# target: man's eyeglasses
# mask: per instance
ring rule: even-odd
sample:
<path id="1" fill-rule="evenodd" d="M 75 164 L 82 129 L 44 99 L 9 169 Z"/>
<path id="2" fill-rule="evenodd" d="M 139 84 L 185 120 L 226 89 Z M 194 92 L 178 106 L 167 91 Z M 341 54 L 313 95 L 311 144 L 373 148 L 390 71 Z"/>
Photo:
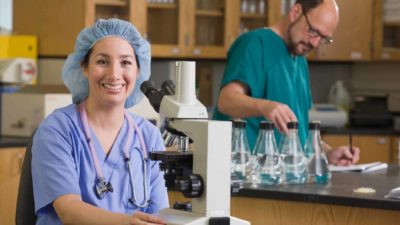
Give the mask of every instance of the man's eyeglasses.
<path id="1" fill-rule="evenodd" d="M 332 37 L 326 36 L 321 34 L 317 29 L 313 28 L 313 27 L 310 22 L 308 18 L 306 13 L 303 12 L 303 16 L 304 15 L 309 28 L 308 31 L 308 35 L 313 38 L 320 37 L 320 44 L 324 45 L 325 44 L 331 44 L 333 41 Z"/>

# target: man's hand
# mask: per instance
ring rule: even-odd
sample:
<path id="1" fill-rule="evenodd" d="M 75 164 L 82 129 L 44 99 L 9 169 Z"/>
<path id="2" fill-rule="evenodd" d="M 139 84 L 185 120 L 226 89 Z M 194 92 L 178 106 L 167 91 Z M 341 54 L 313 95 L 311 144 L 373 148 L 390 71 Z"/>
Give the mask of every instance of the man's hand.
<path id="1" fill-rule="evenodd" d="M 357 163 L 360 157 L 360 151 L 359 147 L 352 146 L 351 150 L 349 146 L 340 146 L 339 148 L 330 150 L 331 151 L 326 152 L 328 159 L 329 163 L 332 164 L 342 166 L 346 166 L 351 165 Z"/>
<path id="2" fill-rule="evenodd" d="M 265 100 L 260 104 L 260 111 L 264 117 L 272 121 L 280 132 L 283 133 L 287 134 L 288 130 L 287 128 L 287 124 L 288 122 L 297 121 L 297 119 L 295 115 L 291 109 L 286 105 L 278 102 Z"/>

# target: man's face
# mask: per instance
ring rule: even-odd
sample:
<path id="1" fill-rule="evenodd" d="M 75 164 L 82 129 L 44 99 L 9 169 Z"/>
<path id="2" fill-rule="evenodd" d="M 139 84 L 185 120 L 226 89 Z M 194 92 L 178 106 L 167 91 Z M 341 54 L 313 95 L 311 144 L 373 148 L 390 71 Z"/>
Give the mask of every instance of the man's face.
<path id="1" fill-rule="evenodd" d="M 322 3 L 321 5 L 317 7 L 306 12 L 304 12 L 299 4 L 300 9 L 297 14 L 295 19 L 291 21 L 288 27 L 288 41 L 287 45 L 290 52 L 295 55 L 304 55 L 313 49 L 318 47 L 324 44 L 329 44 L 332 42 L 332 38 L 333 33 L 337 26 L 338 22 L 338 17 L 337 12 L 335 7 L 330 6 L 326 6 L 326 3 Z"/>

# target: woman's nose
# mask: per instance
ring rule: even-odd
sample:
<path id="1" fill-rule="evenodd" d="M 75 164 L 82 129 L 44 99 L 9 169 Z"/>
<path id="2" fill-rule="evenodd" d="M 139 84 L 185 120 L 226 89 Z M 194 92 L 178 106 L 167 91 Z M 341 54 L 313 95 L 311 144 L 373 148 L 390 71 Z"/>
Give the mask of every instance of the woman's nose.
<path id="1" fill-rule="evenodd" d="M 119 78 L 121 75 L 121 66 L 118 64 L 120 63 L 112 62 L 109 67 L 109 71 L 108 76 L 116 78 Z"/>

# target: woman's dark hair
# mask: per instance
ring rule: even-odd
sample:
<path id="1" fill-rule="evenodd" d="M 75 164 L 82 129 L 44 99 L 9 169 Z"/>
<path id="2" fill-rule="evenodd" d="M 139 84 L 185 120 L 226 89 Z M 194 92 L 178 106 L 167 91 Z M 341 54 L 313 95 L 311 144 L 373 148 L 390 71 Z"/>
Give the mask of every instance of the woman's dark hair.
<path id="1" fill-rule="evenodd" d="M 324 0 L 296 0 L 295 4 L 300 4 L 302 7 L 303 12 L 305 13 L 314 8 L 323 3 Z"/>
<path id="2" fill-rule="evenodd" d="M 87 67 L 89 63 L 89 59 L 91 54 L 92 54 L 92 48 L 91 48 L 84 57 L 84 58 L 81 63 L 83 67 Z M 137 65 L 137 66 L 140 70 L 140 68 L 139 60 L 137 54 L 135 54 L 135 58 Z"/>

